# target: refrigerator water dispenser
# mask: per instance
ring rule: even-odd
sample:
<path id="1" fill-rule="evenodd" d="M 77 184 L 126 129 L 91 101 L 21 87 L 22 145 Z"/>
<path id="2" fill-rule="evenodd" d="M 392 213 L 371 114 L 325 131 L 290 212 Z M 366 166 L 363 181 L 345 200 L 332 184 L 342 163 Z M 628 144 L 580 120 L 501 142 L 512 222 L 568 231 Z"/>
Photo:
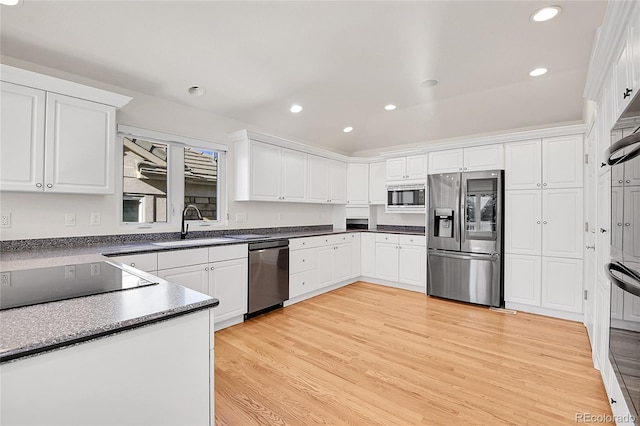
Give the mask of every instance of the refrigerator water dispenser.
<path id="1" fill-rule="evenodd" d="M 454 213 L 453 209 L 447 208 L 434 208 L 434 237 L 450 238 L 454 238 Z"/>

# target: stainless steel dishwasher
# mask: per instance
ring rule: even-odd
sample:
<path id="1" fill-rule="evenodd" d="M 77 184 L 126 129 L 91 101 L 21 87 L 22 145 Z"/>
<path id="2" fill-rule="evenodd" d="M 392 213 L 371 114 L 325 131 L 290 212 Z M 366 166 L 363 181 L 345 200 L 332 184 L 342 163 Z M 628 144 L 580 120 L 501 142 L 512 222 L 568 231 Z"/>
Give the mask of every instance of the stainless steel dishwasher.
<path id="1" fill-rule="evenodd" d="M 289 299 L 289 240 L 277 240 L 264 242 L 250 243 L 248 247 L 249 253 L 249 263 L 248 312 L 245 316 L 245 319 L 259 315 L 266 312 L 283 306 L 283 302 Z"/>

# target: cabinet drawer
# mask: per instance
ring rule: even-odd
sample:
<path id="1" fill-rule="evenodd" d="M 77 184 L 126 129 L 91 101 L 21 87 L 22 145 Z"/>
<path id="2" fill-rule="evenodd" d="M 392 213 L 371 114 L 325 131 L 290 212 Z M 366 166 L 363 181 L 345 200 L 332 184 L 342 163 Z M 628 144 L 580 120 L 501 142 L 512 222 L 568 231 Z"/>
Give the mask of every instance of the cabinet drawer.
<path id="1" fill-rule="evenodd" d="M 158 252 L 158 269 L 160 270 L 177 267 L 200 264 L 204 264 L 208 263 L 208 248 L 200 248 L 198 249 L 181 250 L 162 252 Z"/>
<path id="2" fill-rule="evenodd" d="M 157 258 L 157 253 L 142 253 L 142 254 L 119 256 L 110 258 L 114 260 L 133 267 L 146 272 L 152 272 L 156 271 L 158 267 Z"/>
<path id="3" fill-rule="evenodd" d="M 315 290 L 318 286 L 318 279 L 316 271 L 312 270 L 302 272 L 290 275 L 289 288 L 289 297 L 292 298 L 309 292 Z"/>
<path id="4" fill-rule="evenodd" d="M 318 247 L 324 244 L 324 240 L 321 235 L 317 237 L 312 237 L 289 239 L 289 245 L 290 251 L 295 250 L 311 248 Z"/>
<path id="5" fill-rule="evenodd" d="M 208 252 L 209 262 L 215 262 L 248 257 L 248 244 L 238 244 L 236 245 L 231 245 L 216 247 L 210 247 Z"/>
<path id="6" fill-rule="evenodd" d="M 400 245 L 409 245 L 422 246 L 426 246 L 426 238 L 425 236 L 417 235 L 399 235 L 398 238 Z"/>
<path id="7" fill-rule="evenodd" d="M 376 242 L 396 243 L 396 245 L 399 241 L 399 236 L 398 234 L 394 234 L 376 233 Z"/>
<path id="8" fill-rule="evenodd" d="M 317 264 L 316 259 L 316 249 L 306 249 L 302 250 L 290 251 L 290 263 L 289 268 L 290 274 L 294 274 L 312 269 L 315 269 Z"/>

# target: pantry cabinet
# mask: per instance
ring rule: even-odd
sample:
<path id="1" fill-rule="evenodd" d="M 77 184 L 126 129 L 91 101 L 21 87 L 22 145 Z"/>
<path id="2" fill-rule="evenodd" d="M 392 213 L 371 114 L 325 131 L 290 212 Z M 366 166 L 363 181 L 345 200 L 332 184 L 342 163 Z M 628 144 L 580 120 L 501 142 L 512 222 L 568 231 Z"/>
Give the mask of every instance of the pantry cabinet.
<path id="1" fill-rule="evenodd" d="M 464 172 L 490 170 L 504 169 L 504 149 L 502 144 L 493 144 L 480 146 L 439 151 L 429 152 L 429 167 L 428 165 L 429 174 Z"/>
<path id="2" fill-rule="evenodd" d="M 426 158 L 425 154 L 417 154 L 419 155 L 414 155 L 389 159 L 386 162 L 386 180 L 389 182 L 396 182 L 416 180 L 420 180 L 424 181 L 426 178 Z"/>
<path id="3" fill-rule="evenodd" d="M 115 176 L 115 109 L 126 105 L 131 98 L 8 66 L 2 65 L 0 104 L 0 190 L 38 192 L 92 194 L 110 194 L 114 192 Z"/>

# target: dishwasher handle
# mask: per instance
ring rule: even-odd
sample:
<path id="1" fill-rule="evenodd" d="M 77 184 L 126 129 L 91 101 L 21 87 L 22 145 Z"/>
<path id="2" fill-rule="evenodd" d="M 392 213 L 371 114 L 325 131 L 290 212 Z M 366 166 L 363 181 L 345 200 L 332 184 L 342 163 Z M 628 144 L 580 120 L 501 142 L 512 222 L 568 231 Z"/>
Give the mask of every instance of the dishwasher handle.
<path id="1" fill-rule="evenodd" d="M 278 240 L 258 242 L 253 243 L 249 243 L 248 248 L 249 251 L 263 250 L 266 249 L 284 247 L 289 247 L 289 239 L 286 240 Z"/>

